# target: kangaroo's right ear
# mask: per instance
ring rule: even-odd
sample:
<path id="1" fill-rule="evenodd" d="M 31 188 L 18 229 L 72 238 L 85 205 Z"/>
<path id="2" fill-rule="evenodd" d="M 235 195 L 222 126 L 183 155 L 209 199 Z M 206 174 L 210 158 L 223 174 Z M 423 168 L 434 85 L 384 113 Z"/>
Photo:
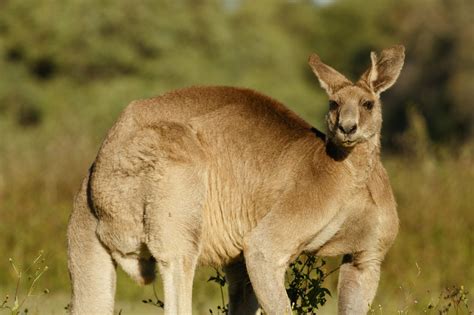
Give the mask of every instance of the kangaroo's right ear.
<path id="1" fill-rule="evenodd" d="M 404 63 L 405 53 L 404 55 L 405 48 L 401 44 L 387 49 L 383 50 L 379 57 L 375 52 L 371 52 L 371 66 L 362 76 L 359 82 L 366 85 L 368 87 L 377 95 L 391 87 L 396 81 L 400 73 Z"/>
<path id="2" fill-rule="evenodd" d="M 314 53 L 310 55 L 308 62 L 316 76 L 317 76 L 320 83 L 321 87 L 325 89 L 328 95 L 332 95 L 336 92 L 343 87 L 347 86 L 352 84 L 346 77 L 331 67 L 327 65 L 322 62 L 318 55 Z"/>

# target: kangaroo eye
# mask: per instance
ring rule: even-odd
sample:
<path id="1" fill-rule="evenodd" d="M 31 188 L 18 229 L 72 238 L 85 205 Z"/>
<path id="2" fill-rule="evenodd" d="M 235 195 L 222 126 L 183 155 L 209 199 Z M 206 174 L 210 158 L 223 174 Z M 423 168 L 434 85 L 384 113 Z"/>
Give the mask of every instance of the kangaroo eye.
<path id="1" fill-rule="evenodd" d="M 332 110 L 336 110 L 339 106 L 339 105 L 336 101 L 330 100 L 329 103 L 329 108 L 332 112 Z"/>
<path id="2" fill-rule="evenodd" d="M 374 104 L 374 102 L 372 101 L 366 101 L 363 103 L 363 107 L 367 109 L 367 110 L 371 110 L 373 108 Z"/>

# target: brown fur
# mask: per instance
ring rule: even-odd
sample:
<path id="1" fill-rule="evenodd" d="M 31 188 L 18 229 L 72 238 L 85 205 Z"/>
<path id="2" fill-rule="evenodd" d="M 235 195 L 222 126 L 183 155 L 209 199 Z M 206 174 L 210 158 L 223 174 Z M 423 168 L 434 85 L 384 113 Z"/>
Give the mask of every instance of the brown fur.
<path id="1" fill-rule="evenodd" d="M 355 85 L 314 55 L 310 59 L 310 65 L 331 99 L 337 103 L 327 115 L 328 137 L 316 130 L 283 105 L 272 99 L 251 90 L 228 87 L 194 87 L 171 92 L 156 98 L 133 102 L 125 110 L 107 136 L 77 198 L 69 226 L 69 264 L 73 287 L 73 314 L 112 313 L 115 282 L 114 273 L 112 259 L 141 284 L 153 281 L 155 260 L 163 277 L 166 314 L 190 314 L 192 282 L 196 265 L 224 266 L 230 282 L 231 314 L 254 314 L 260 304 L 268 315 L 289 313 L 290 309 L 283 282 L 285 268 L 302 250 L 325 256 L 348 255 L 341 269 L 339 285 L 339 314 L 362 314 L 367 312 L 377 286 L 381 261 L 397 234 L 398 222 L 395 203 L 387 176 L 379 158 L 381 115 L 380 93 L 394 83 L 403 63 L 403 48 L 398 46 L 382 52 L 380 60 L 372 54 L 372 66 Z M 367 100 L 373 103 L 373 109 L 365 108 Z"/>

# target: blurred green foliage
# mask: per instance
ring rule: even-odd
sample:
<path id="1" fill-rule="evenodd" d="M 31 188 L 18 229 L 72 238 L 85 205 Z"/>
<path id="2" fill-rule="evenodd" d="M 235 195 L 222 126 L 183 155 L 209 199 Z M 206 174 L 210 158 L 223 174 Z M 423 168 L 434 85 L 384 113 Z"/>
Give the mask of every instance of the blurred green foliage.
<path id="1" fill-rule="evenodd" d="M 236 85 L 256 89 L 282 101 L 320 129 L 324 129 L 323 116 L 327 109 L 327 99 L 307 65 L 309 53 L 317 52 L 323 60 L 354 80 L 369 66 L 369 53 L 399 43 L 406 45 L 406 63 L 397 84 L 384 95 L 384 146 L 393 153 L 402 153 L 403 157 L 390 156 L 388 166 L 400 207 L 401 235 L 391 254 L 381 289 L 391 300 L 391 283 L 418 260 L 430 276 L 425 282 L 433 288 L 464 280 L 468 286 L 473 284 L 472 257 L 472 181 L 473 147 L 461 143 L 470 143 L 474 130 L 474 56 L 473 0 L 384 0 L 374 1 L 352 0 L 327 1 L 151 0 L 136 1 L 118 0 L 0 0 L 0 251 L 21 261 L 27 261 L 40 249 L 44 249 L 50 265 L 45 285 L 54 292 L 68 289 L 68 281 L 65 260 L 65 228 L 72 198 L 95 155 L 102 139 L 119 113 L 130 100 L 155 96 L 171 89 L 192 85 Z M 132 291 L 130 281 L 118 286 L 118 295 L 139 298 L 143 291 Z M 206 297 L 195 302 L 206 311 L 206 300 L 214 289 L 199 285 L 196 295 Z M 8 262 L 0 261 L 0 289 L 8 280 Z M 431 158 L 433 142 L 442 148 L 438 157 Z M 412 220 L 413 215 L 427 225 L 422 229 Z M 440 249 L 450 254 L 440 258 Z"/>
<path id="2" fill-rule="evenodd" d="M 5 0 L 0 3 L 0 66 L 3 72 L 0 93 L 1 112 L 13 112 L 17 123 L 23 126 L 39 124 L 49 111 L 62 107 L 70 110 L 77 93 L 86 98 L 79 108 L 82 112 L 96 109 L 103 101 L 91 89 L 112 94 L 132 80 L 137 85 L 112 105 L 118 110 L 130 99 L 155 95 L 169 89 L 188 85 L 219 84 L 247 86 L 264 91 L 286 102 L 314 122 L 318 121 L 325 108 L 324 98 L 306 64 L 307 56 L 315 50 L 324 60 L 354 79 L 368 66 L 369 52 L 401 42 L 407 46 L 406 65 L 398 84 L 386 97 L 386 132 L 400 132 L 406 127 L 405 106 L 410 102 L 418 104 L 427 121 L 431 137 L 436 140 L 462 140 L 471 135 L 474 121 L 474 107 L 470 105 L 473 95 L 474 45 L 473 2 L 468 0 L 375 1 L 369 2 L 360 0 L 334 1 L 319 6 L 317 1 L 243 1 L 233 0 L 167 1 L 19 0 Z M 55 98 L 47 90 L 72 92 L 62 100 Z"/>

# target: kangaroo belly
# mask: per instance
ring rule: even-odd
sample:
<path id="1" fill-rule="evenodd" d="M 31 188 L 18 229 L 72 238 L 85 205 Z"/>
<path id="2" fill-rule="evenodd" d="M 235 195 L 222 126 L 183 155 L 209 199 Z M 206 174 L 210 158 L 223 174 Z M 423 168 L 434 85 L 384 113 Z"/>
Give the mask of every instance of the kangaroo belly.
<path id="1" fill-rule="evenodd" d="M 230 262 L 239 256 L 243 248 L 243 237 L 226 224 L 222 218 L 217 218 L 211 221 L 210 217 L 216 217 L 213 215 L 208 215 L 204 222 L 201 237 L 201 249 L 199 257 L 199 264 L 207 266 L 223 266 Z"/>
<path id="2" fill-rule="evenodd" d="M 236 186 L 226 182 L 224 178 L 219 179 L 215 171 L 211 171 L 208 180 L 206 201 L 202 210 L 202 225 L 201 248 L 199 262 L 202 265 L 222 266 L 233 260 L 241 253 L 243 246 L 243 237 L 246 231 L 250 228 L 248 220 L 244 220 L 243 212 L 250 210 L 243 207 L 246 195 L 238 192 Z"/>
<path id="3" fill-rule="evenodd" d="M 201 248 L 199 261 L 203 265 L 209 265 L 220 266 L 225 265 L 239 256 L 243 249 L 243 241 L 245 236 L 255 228 L 260 220 L 277 201 L 275 196 L 281 196 L 283 190 L 277 185 L 269 185 L 273 180 L 268 176 L 265 181 L 258 177 L 252 179 L 239 177 L 236 174 L 214 164 L 210 169 L 208 173 L 204 206 L 202 210 L 202 227 Z"/>

